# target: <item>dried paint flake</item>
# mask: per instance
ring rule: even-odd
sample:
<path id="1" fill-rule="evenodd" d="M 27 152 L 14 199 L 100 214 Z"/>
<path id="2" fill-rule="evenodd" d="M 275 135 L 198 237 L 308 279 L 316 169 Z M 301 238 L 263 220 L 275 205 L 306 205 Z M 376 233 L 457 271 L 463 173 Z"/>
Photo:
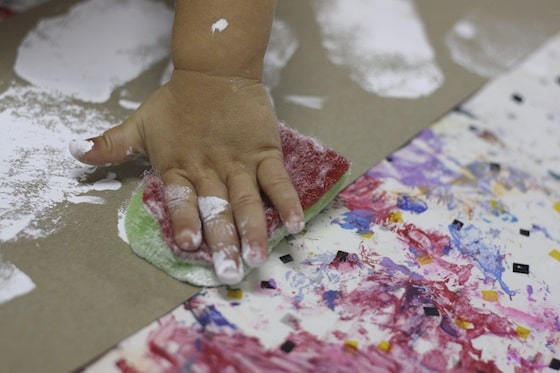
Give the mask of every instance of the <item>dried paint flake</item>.
<path id="1" fill-rule="evenodd" d="M 272 279 L 268 280 L 265 280 L 261 281 L 260 286 L 261 288 L 266 289 L 276 289 L 277 287 L 276 282 Z"/>
<path id="2" fill-rule="evenodd" d="M 231 298 L 240 299 L 243 297 L 243 291 L 240 289 L 227 289 L 227 296 Z"/>
<path id="3" fill-rule="evenodd" d="M 515 330 L 517 335 L 517 336 L 523 339 L 527 339 L 531 333 L 531 330 L 527 328 L 520 325 L 518 325 Z"/>
<path id="4" fill-rule="evenodd" d="M 560 213 L 560 201 L 559 201 L 553 205 L 553 209 L 558 212 Z"/>
<path id="5" fill-rule="evenodd" d="M 554 249 L 549 252 L 549 256 L 550 256 L 555 259 L 559 261 L 560 261 L 560 251 L 556 249 Z"/>
<path id="6" fill-rule="evenodd" d="M 529 274 L 529 265 L 525 264 L 515 263 L 513 263 L 513 272 L 518 273 Z"/>
<path id="7" fill-rule="evenodd" d="M 340 251 L 337 251 L 335 259 L 339 261 L 340 262 L 346 262 L 348 257 L 348 252 L 343 251 L 339 250 Z"/>
<path id="8" fill-rule="evenodd" d="M 387 341 L 383 340 L 377 345 L 377 346 L 379 350 L 380 350 L 385 353 L 391 352 L 390 351 L 392 347 L 391 343 Z"/>
<path id="9" fill-rule="evenodd" d="M 343 344 L 344 350 L 347 352 L 352 353 L 356 353 L 358 349 L 359 345 L 358 341 L 354 340 L 345 340 Z"/>
<path id="10" fill-rule="evenodd" d="M 482 298 L 487 301 L 492 302 L 497 302 L 498 300 L 498 294 L 496 291 L 492 290 L 483 290 L 481 291 L 482 295 Z"/>
<path id="11" fill-rule="evenodd" d="M 525 229 L 520 229 L 519 232 L 521 235 L 529 237 L 527 236 L 530 236 L 530 231 Z"/>
<path id="12" fill-rule="evenodd" d="M 470 329 L 472 326 L 471 322 L 463 318 L 457 318 L 455 321 L 455 325 L 463 329 Z"/>
<path id="13" fill-rule="evenodd" d="M 464 223 L 459 220 L 455 219 L 454 219 L 451 225 L 457 229 L 458 230 L 460 230 L 464 225 Z"/>
<path id="14" fill-rule="evenodd" d="M 555 358 L 552 358 L 551 363 L 550 361 L 549 368 L 550 368 L 554 370 L 560 370 L 560 360 Z"/>
<path id="15" fill-rule="evenodd" d="M 427 265 L 433 263 L 433 259 L 431 256 L 427 255 L 419 255 L 421 256 L 417 257 L 417 260 L 420 265 Z"/>
<path id="16" fill-rule="evenodd" d="M 523 102 L 523 98 L 520 94 L 516 93 L 513 93 L 511 97 L 513 101 L 518 102 L 516 103 L 521 103 Z"/>
<path id="17" fill-rule="evenodd" d="M 286 264 L 293 261 L 294 260 L 292 256 L 289 254 L 288 254 L 281 256 L 279 259 L 285 264 Z"/>
<path id="18" fill-rule="evenodd" d="M 280 348 L 283 352 L 288 353 L 292 351 L 296 346 L 297 345 L 293 342 L 289 340 L 286 340 L 281 346 Z"/>
<path id="19" fill-rule="evenodd" d="M 433 307 L 428 307 L 427 306 L 423 307 L 423 308 L 425 316 L 440 316 L 440 314 L 437 308 Z"/>
<path id="20" fill-rule="evenodd" d="M 282 322 L 282 323 L 290 327 L 295 329 L 299 328 L 299 326 L 301 321 L 302 320 L 297 317 L 289 313 L 285 315 L 279 320 Z"/>

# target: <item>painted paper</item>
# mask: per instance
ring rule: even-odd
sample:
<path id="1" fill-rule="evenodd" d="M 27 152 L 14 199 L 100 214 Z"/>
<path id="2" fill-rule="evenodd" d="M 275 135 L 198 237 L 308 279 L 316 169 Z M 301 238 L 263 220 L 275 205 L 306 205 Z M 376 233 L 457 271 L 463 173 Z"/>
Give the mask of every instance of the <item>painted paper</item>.
<path id="1" fill-rule="evenodd" d="M 300 234 L 272 254 L 265 266 L 252 272 L 238 288 L 208 288 L 122 342 L 86 369 L 90 371 L 150 372 L 271 371 L 408 372 L 539 371 L 560 370 L 560 146 L 560 34 L 513 71 L 493 81 L 479 93 L 356 180 Z"/>

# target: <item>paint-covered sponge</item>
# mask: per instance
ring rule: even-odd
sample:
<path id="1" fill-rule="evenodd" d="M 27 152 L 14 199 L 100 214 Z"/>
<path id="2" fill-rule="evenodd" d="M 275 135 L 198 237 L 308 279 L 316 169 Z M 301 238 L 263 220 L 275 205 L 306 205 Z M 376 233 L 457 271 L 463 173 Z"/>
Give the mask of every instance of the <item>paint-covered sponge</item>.
<path id="1" fill-rule="evenodd" d="M 172 228 L 168 213 L 164 203 L 163 183 L 157 176 L 146 175 L 137 191 L 133 195 L 125 213 L 124 224 L 128 241 L 134 253 L 150 262 L 176 279 L 199 286 L 215 286 L 220 284 L 212 269 L 210 249 L 204 242 L 198 251 L 186 253 L 180 259 L 172 253 L 177 246 L 173 239 Z M 286 168 L 297 192 L 303 209 L 306 223 L 332 201 L 345 184 L 350 172 L 350 162 L 340 154 L 318 143 L 315 139 L 300 134 L 281 123 L 279 127 Z M 284 228 L 277 211 L 266 199 L 264 205 L 267 222 L 269 251 L 290 233 Z"/>

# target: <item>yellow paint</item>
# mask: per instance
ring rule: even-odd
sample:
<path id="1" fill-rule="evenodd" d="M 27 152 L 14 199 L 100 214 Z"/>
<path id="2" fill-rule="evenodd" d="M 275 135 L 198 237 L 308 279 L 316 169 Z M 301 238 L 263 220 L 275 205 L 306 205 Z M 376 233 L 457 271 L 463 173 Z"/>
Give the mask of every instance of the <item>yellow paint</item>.
<path id="1" fill-rule="evenodd" d="M 473 325 L 467 320 L 462 318 L 458 318 L 455 320 L 455 324 L 459 327 L 463 329 L 468 329 Z"/>
<path id="2" fill-rule="evenodd" d="M 391 350 L 392 347 L 390 342 L 383 340 L 377 346 L 382 352 L 387 353 Z"/>
<path id="3" fill-rule="evenodd" d="M 389 216 L 389 221 L 393 223 L 403 222 L 401 221 L 403 221 L 401 213 L 397 211 L 398 212 L 391 212 Z"/>
<path id="4" fill-rule="evenodd" d="M 369 239 L 373 236 L 373 232 L 369 233 L 361 234 L 362 237 L 368 239 Z"/>
<path id="5" fill-rule="evenodd" d="M 549 256 L 550 256 L 555 259 L 559 261 L 560 261 L 560 251 L 556 249 L 554 249 L 549 252 Z"/>
<path id="6" fill-rule="evenodd" d="M 496 291 L 492 290 L 482 290 L 482 298 L 487 301 L 492 302 L 497 302 L 498 300 L 498 294 Z"/>
<path id="7" fill-rule="evenodd" d="M 422 255 L 418 257 L 417 256 L 417 260 L 419 264 L 424 265 L 425 265 L 433 263 L 433 258 L 428 255 Z"/>
<path id="8" fill-rule="evenodd" d="M 240 289 L 227 289 L 227 296 L 231 298 L 240 299 L 243 297 L 243 291 Z"/>
<path id="9" fill-rule="evenodd" d="M 556 210 L 559 214 L 560 212 L 560 201 L 559 201 L 553 205 L 554 210 Z"/>
<path id="10" fill-rule="evenodd" d="M 519 324 L 516 328 L 516 332 L 517 336 L 523 339 L 527 339 L 529 336 L 531 332 L 531 330 L 520 325 Z"/>
<path id="11" fill-rule="evenodd" d="M 343 345 L 344 345 L 344 350 L 347 352 L 353 353 L 357 352 L 359 345 L 359 344 L 357 341 L 353 340 L 346 340 Z"/>

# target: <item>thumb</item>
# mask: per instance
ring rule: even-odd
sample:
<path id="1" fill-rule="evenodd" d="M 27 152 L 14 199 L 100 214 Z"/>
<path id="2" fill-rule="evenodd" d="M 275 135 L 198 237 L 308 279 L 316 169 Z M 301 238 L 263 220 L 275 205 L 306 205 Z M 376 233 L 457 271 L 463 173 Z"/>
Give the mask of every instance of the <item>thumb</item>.
<path id="1" fill-rule="evenodd" d="M 73 157 L 83 163 L 98 166 L 113 165 L 123 163 L 133 159 L 144 153 L 141 139 L 135 119 L 131 116 L 127 121 L 104 132 L 103 135 L 85 140 L 72 140 L 69 144 L 69 150 Z"/>

